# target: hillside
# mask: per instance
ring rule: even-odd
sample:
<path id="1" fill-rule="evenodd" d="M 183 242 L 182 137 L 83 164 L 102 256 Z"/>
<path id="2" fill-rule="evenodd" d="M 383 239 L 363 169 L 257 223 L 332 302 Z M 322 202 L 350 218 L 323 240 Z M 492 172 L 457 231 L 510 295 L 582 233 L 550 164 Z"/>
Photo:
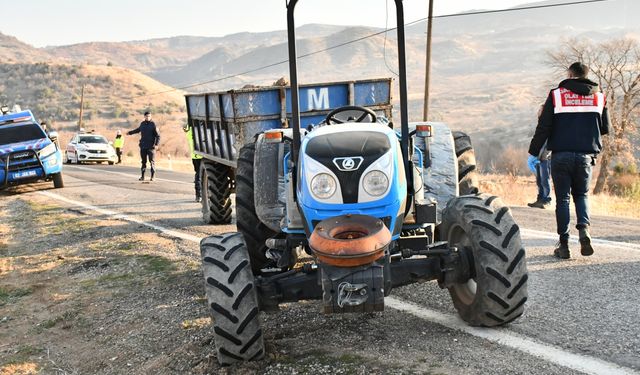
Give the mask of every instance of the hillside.
<path id="1" fill-rule="evenodd" d="M 31 109 L 40 121 L 45 120 L 60 133 L 61 143 L 64 147 L 78 127 L 81 89 L 85 86 L 83 125 L 86 131 L 93 130 L 110 138 L 114 136 L 117 129 L 131 129 L 137 127 L 145 110 L 150 110 L 160 130 L 162 137 L 160 152 L 187 157 L 187 148 L 181 128 L 185 122 L 184 103 L 183 93 L 175 90 L 138 72 L 124 68 L 107 66 L 36 63 L 37 64 L 0 64 L 0 103 L 12 106 L 16 103 L 25 109 Z M 136 143 L 132 139 L 125 147 L 125 152 L 137 153 Z M 164 92 L 156 95 L 144 96 L 146 94 Z"/>
<path id="2" fill-rule="evenodd" d="M 38 49 L 20 41 L 14 37 L 0 33 L 0 63 L 31 63 L 41 61 L 45 61 L 51 58 L 48 53 L 40 49 Z"/>
<path id="3" fill-rule="evenodd" d="M 80 63 L 103 65 L 109 63 L 143 72 L 161 75 L 165 72 L 171 72 L 184 66 L 189 62 L 199 58 L 219 48 L 233 50 L 236 56 L 246 52 L 258 46 L 268 46 L 286 41 L 286 34 L 283 30 L 270 32 L 252 33 L 246 32 L 231 34 L 221 37 L 180 36 L 137 41 L 81 43 L 65 46 L 48 47 L 43 50 L 54 58 L 70 60 Z M 322 36 L 328 35 L 344 28 L 343 26 L 321 25 L 304 25 L 299 30 L 301 37 Z"/>

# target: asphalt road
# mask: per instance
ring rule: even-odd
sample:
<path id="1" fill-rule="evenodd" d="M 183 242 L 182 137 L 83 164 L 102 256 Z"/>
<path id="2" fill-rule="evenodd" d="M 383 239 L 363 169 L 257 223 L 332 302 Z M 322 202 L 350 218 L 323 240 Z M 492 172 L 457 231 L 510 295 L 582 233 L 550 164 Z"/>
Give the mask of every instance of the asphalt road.
<path id="1" fill-rule="evenodd" d="M 601 374 L 640 374 L 640 245 L 639 220 L 610 217 L 593 217 L 592 224 L 596 254 L 591 257 L 580 257 L 577 243 L 573 243 L 572 260 L 562 262 L 550 256 L 556 240 L 554 211 L 512 206 L 512 212 L 519 225 L 526 250 L 529 274 L 529 298 L 525 315 L 507 327 L 496 329 L 469 329 L 457 317 L 448 293 L 439 289 L 436 283 L 422 283 L 396 289 L 387 303 L 387 311 L 380 317 L 370 320 L 347 316 L 331 317 L 318 316 L 317 307 L 304 304 L 289 304 L 277 316 L 267 315 L 265 320 L 278 319 L 280 324 L 267 324 L 267 329 L 279 329 L 284 332 L 273 336 L 274 350 L 294 350 L 310 339 L 311 333 L 326 340 L 339 336 L 336 344 L 339 350 L 367 350 L 384 356 L 399 355 L 436 361 L 449 373 L 494 373 L 553 374 L 588 373 Z M 202 224 L 199 204 L 194 202 L 192 174 L 163 171 L 158 172 L 156 182 L 139 183 L 137 168 L 103 165 L 65 166 L 65 189 L 42 189 L 47 183 L 13 189 L 2 194 L 46 194 L 57 203 L 94 215 L 111 216 L 122 214 L 141 225 L 150 225 L 170 236 L 177 235 L 190 242 L 196 257 L 198 237 L 235 230 L 235 225 L 209 226 Z M 298 332 L 284 328 L 281 321 L 297 321 L 301 328 Z M 377 335 L 381 325 L 394 328 L 385 330 L 384 337 Z M 292 335 L 285 341 L 286 332 Z"/>

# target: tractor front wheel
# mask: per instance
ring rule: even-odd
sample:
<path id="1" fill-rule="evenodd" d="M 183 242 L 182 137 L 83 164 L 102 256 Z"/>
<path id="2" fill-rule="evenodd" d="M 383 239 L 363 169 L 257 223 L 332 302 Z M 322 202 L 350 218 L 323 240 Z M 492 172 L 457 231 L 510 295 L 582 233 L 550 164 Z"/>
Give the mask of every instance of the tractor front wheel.
<path id="1" fill-rule="evenodd" d="M 217 359 L 221 365 L 230 365 L 234 363 L 259 359 L 264 356 L 265 348 L 259 317 L 259 307 L 256 289 L 249 259 L 249 254 L 241 233 L 228 233 L 204 238 L 200 243 L 206 294 L 210 311 L 213 317 L 214 340 L 217 352 Z"/>
<path id="2" fill-rule="evenodd" d="M 444 211 L 440 232 L 449 243 L 449 247 L 455 247 L 468 256 L 471 267 L 470 277 L 467 281 L 448 287 L 455 307 L 463 320 L 473 326 L 496 326 L 508 323 L 523 314 L 524 305 L 528 298 L 527 289 L 528 274 L 526 266 L 525 253 L 520 236 L 519 228 L 512 217 L 509 208 L 504 205 L 498 197 L 482 194 L 463 196 L 451 200 Z"/>

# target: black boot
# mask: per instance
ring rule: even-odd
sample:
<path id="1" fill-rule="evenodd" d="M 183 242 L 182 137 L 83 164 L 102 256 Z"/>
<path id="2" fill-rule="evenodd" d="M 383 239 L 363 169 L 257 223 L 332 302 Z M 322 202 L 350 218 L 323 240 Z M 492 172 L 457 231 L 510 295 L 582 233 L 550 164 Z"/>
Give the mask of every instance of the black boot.
<path id="1" fill-rule="evenodd" d="M 581 255 L 586 256 L 590 256 L 594 253 L 594 249 L 591 245 L 591 237 L 587 227 L 579 229 L 579 240 L 581 247 Z"/>
<path id="2" fill-rule="evenodd" d="M 140 176 L 139 181 L 144 181 L 145 177 L 145 171 L 143 168 L 141 171 L 141 178 Z"/>
<path id="3" fill-rule="evenodd" d="M 570 257 L 570 251 L 568 245 L 568 239 L 560 239 L 560 240 L 557 245 L 558 246 L 554 251 L 554 256 L 561 259 L 569 259 Z"/>
<path id="4" fill-rule="evenodd" d="M 154 176 L 155 172 L 153 169 L 151 172 L 150 181 L 153 181 L 154 180 Z"/>

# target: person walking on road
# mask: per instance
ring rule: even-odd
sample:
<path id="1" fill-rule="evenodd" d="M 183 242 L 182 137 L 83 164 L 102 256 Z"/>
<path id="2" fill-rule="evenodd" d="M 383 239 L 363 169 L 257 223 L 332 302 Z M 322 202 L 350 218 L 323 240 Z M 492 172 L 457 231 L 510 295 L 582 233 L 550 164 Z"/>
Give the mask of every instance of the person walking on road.
<path id="1" fill-rule="evenodd" d="M 183 129 L 185 132 L 189 146 L 192 162 L 194 169 L 195 174 L 194 178 L 195 192 L 195 201 L 200 203 L 201 199 L 201 190 L 200 169 L 202 158 L 202 156 L 194 153 L 194 143 L 192 127 L 187 124 Z"/>
<path id="2" fill-rule="evenodd" d="M 117 164 L 121 164 L 122 149 L 124 145 L 124 138 L 122 134 L 121 130 L 117 130 L 116 136 L 113 142 L 113 146 L 115 149 L 116 154 L 118 159 L 116 163 Z"/>
<path id="3" fill-rule="evenodd" d="M 590 223 L 588 204 L 588 194 L 592 169 L 595 164 L 597 155 L 602 151 L 602 136 L 609 133 L 609 116 L 606 105 L 606 98 L 599 90 L 598 84 L 586 78 L 589 68 L 580 62 L 574 62 L 567 70 L 568 78 L 560 82 L 557 88 L 551 90 L 544 105 L 536 130 L 529 147 L 528 165 L 532 169 L 541 163 L 538 156 L 546 141 L 547 147 L 552 153 L 551 162 L 551 171 L 556 199 L 556 218 L 559 243 L 553 255 L 564 260 L 570 258 L 570 250 L 568 245 L 570 214 L 569 208 L 570 196 L 573 196 L 577 219 L 577 226 L 582 256 L 590 256 L 594 252 L 589 231 Z"/>
<path id="4" fill-rule="evenodd" d="M 149 160 L 151 173 L 150 180 L 152 182 L 155 174 L 155 150 L 159 143 L 160 137 L 155 124 L 151 119 L 151 115 L 148 111 L 144 113 L 144 121 L 141 122 L 139 127 L 133 130 L 127 132 L 128 135 L 132 135 L 138 133 L 142 134 L 139 143 L 141 159 L 141 174 L 140 181 L 144 181 L 147 163 Z"/>
<path id="5" fill-rule="evenodd" d="M 537 198 L 535 202 L 526 204 L 530 207 L 545 209 L 551 205 L 551 172 L 550 161 L 551 153 L 547 148 L 545 143 L 538 156 L 540 163 L 531 171 L 536 175 L 537 194 Z M 537 113 L 537 118 L 540 118 L 544 105 L 541 105 Z"/>

